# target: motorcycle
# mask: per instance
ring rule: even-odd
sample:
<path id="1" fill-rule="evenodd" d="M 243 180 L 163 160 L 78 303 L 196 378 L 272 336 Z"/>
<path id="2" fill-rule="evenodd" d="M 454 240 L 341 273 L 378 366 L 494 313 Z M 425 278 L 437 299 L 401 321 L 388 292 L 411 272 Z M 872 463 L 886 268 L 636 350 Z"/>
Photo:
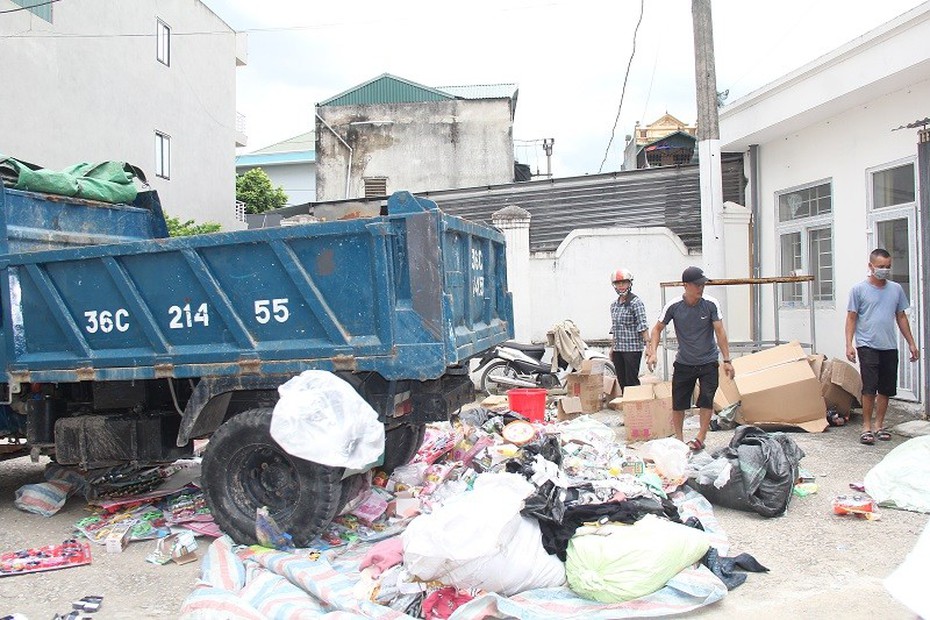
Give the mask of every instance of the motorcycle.
<path id="1" fill-rule="evenodd" d="M 539 388 L 550 389 L 564 386 L 568 374 L 574 370 L 564 355 L 559 355 L 555 370 L 553 371 L 552 358 L 556 349 L 555 345 L 535 344 L 525 344 L 512 341 L 507 341 L 486 353 L 479 362 L 475 372 L 478 379 L 477 388 L 489 395 L 502 395 L 512 388 Z M 604 360 L 605 374 L 615 376 L 615 370 L 607 355 L 585 345 L 581 352 L 585 360 Z"/>

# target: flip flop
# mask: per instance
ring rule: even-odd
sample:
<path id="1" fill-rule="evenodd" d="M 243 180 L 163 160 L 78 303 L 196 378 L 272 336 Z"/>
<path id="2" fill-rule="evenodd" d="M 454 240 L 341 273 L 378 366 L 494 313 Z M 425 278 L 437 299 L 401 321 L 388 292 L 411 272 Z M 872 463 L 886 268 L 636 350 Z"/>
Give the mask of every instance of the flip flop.
<path id="1" fill-rule="evenodd" d="M 875 437 L 871 431 L 864 431 L 860 436 L 859 440 L 861 444 L 868 445 L 873 445 L 875 441 Z"/>
<path id="2" fill-rule="evenodd" d="M 688 446 L 692 452 L 699 452 L 704 450 L 705 446 L 704 442 L 697 438 L 695 438 L 687 443 Z"/>
<path id="3" fill-rule="evenodd" d="M 892 439 L 891 433 L 885 428 L 881 428 L 875 433 L 875 437 L 879 440 L 884 441 L 888 441 Z"/>

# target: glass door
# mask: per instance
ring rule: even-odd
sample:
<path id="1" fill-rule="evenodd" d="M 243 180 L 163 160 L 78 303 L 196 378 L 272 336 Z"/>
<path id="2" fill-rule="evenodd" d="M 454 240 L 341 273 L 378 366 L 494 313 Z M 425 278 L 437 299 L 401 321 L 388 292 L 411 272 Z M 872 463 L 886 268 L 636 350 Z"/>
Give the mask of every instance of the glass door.
<path id="1" fill-rule="evenodd" d="M 885 248 L 892 256 L 892 274 L 891 279 L 902 286 L 909 302 L 909 308 L 905 311 L 915 340 L 919 347 L 920 337 L 921 298 L 919 294 L 919 263 L 916 218 L 916 190 L 915 167 L 912 161 L 904 164 L 871 172 L 871 203 L 870 220 L 872 235 L 872 248 Z M 898 334 L 899 366 L 898 375 L 897 398 L 912 401 L 920 401 L 920 362 L 911 362 L 909 348 L 900 331 L 896 330 Z"/>

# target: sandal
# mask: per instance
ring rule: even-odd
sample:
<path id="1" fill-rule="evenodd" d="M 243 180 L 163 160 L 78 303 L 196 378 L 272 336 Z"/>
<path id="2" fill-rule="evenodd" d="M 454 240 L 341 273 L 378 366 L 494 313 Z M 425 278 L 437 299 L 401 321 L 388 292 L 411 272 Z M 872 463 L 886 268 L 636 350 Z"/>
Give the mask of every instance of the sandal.
<path id="1" fill-rule="evenodd" d="M 860 436 L 859 440 L 861 444 L 868 445 L 873 445 L 875 441 L 875 437 L 871 431 L 864 431 Z"/>
<path id="2" fill-rule="evenodd" d="M 705 450 L 705 445 L 703 441 L 698 438 L 695 438 L 687 443 L 688 446 L 692 452 L 699 452 Z"/>
<path id="3" fill-rule="evenodd" d="M 892 437 L 890 432 L 885 428 L 881 428 L 875 432 L 875 436 L 878 440 L 885 441 L 889 441 Z"/>
<path id="4" fill-rule="evenodd" d="M 836 411 L 832 411 L 827 413 L 827 420 L 829 425 L 835 427 L 840 427 L 845 425 L 847 420 L 842 414 Z"/>

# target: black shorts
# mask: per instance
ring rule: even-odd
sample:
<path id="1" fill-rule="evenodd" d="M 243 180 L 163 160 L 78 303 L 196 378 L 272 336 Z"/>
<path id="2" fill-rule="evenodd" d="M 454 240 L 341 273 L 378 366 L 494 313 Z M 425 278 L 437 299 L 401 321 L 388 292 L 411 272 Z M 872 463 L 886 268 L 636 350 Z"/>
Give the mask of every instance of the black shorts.
<path id="1" fill-rule="evenodd" d="M 897 377 L 899 358 L 897 349 L 889 350 L 880 350 L 867 347 L 858 347 L 857 350 L 862 381 L 862 395 L 873 395 L 877 393 L 886 396 L 891 397 L 896 395 Z"/>
<path id="2" fill-rule="evenodd" d="M 701 365 L 686 365 L 675 362 L 672 383 L 673 411 L 683 411 L 691 407 L 693 393 L 696 381 L 699 386 L 699 393 L 696 406 L 703 409 L 709 409 L 713 407 L 713 399 L 719 383 L 719 363 L 715 362 Z"/>

